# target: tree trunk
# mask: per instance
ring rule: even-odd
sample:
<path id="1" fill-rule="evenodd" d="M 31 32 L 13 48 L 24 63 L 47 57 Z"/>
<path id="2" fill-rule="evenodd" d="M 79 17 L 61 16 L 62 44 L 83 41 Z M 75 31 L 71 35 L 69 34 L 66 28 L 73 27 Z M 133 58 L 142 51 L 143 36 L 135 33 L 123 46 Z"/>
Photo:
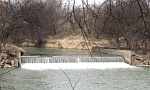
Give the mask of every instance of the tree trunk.
<path id="1" fill-rule="evenodd" d="M 118 49 L 120 49 L 120 41 L 118 36 L 116 39 L 115 37 L 116 44 Z"/>

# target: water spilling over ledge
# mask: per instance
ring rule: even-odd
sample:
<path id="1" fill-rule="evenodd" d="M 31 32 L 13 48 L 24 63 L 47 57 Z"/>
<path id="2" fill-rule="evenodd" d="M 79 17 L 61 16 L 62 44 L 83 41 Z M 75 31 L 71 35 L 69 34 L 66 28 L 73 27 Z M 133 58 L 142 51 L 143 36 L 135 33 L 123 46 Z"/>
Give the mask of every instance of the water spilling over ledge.
<path id="1" fill-rule="evenodd" d="M 81 56 L 82 57 L 76 56 L 57 56 L 49 57 L 33 56 L 23 56 L 21 61 L 22 63 L 21 67 L 24 69 L 35 70 L 45 70 L 52 69 L 56 70 L 65 69 L 69 70 L 70 68 L 70 70 L 75 69 L 73 70 L 84 69 L 100 69 L 104 70 L 107 69 L 111 69 L 128 68 L 136 68 L 133 66 L 131 66 L 123 62 L 123 59 L 120 57 L 89 57 L 85 56 L 87 57 Z"/>
<path id="2" fill-rule="evenodd" d="M 84 56 L 54 56 L 50 57 L 44 56 L 22 56 L 21 58 L 21 62 L 24 63 L 79 63 L 83 62 L 81 63 L 86 62 L 122 62 L 124 61 L 123 58 L 118 56 L 119 57 L 115 56 L 105 57 L 100 57 L 94 56 L 96 57 Z"/>
<path id="3" fill-rule="evenodd" d="M 48 70 L 50 69 L 55 70 L 59 70 L 63 69 L 72 70 L 87 69 L 99 69 L 103 70 L 108 69 L 114 69 L 129 68 L 136 68 L 136 67 L 128 65 L 128 64 L 121 62 L 105 62 L 103 63 L 46 63 L 48 64 L 41 63 L 37 63 L 31 64 L 33 63 L 28 63 L 22 64 L 22 68 L 24 69 L 33 70 Z"/>

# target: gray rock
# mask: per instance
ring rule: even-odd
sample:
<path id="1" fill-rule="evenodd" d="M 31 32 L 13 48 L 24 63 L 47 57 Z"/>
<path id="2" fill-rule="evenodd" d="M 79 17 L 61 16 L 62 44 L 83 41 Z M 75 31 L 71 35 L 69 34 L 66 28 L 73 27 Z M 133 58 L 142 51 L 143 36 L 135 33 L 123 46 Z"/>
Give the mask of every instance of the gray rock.
<path id="1" fill-rule="evenodd" d="M 11 65 L 7 64 L 6 65 L 5 63 L 4 68 L 8 68 L 13 67 Z"/>

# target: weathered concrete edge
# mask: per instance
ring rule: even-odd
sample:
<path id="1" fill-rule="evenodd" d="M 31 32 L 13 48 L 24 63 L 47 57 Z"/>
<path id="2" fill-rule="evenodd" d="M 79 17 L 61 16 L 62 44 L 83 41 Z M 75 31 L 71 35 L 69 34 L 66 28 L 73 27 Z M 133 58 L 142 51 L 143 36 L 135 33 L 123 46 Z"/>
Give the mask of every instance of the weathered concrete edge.
<path id="1" fill-rule="evenodd" d="M 113 55 L 122 57 L 124 60 L 124 62 L 129 64 L 132 65 L 132 55 L 136 54 L 134 52 L 130 50 L 126 50 L 114 49 L 102 49 L 104 48 L 100 49 L 99 48 L 98 52 L 105 54 Z M 96 51 L 97 51 L 97 50 L 96 49 Z"/>

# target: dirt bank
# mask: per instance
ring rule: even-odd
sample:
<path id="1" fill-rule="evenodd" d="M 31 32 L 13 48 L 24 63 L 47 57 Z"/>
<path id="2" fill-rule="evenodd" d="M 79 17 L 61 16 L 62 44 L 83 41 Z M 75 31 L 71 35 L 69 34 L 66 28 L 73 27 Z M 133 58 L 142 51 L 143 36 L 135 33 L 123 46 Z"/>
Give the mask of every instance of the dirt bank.
<path id="1" fill-rule="evenodd" d="M 61 38 L 53 38 L 51 37 L 45 40 L 45 43 L 43 43 L 42 47 L 51 48 L 58 48 L 73 49 L 92 49 L 92 47 L 97 47 L 95 46 L 104 47 L 109 47 L 113 48 L 117 45 L 114 44 L 116 43 L 112 41 L 114 40 L 102 39 L 98 39 L 100 40 L 94 39 L 85 40 L 82 36 L 78 35 L 74 36 L 70 35 L 72 36 L 69 36 Z M 22 44 L 22 46 L 27 47 L 27 46 L 32 47 L 34 47 L 37 46 L 33 43 L 29 42 L 29 43 L 26 42 Z"/>

